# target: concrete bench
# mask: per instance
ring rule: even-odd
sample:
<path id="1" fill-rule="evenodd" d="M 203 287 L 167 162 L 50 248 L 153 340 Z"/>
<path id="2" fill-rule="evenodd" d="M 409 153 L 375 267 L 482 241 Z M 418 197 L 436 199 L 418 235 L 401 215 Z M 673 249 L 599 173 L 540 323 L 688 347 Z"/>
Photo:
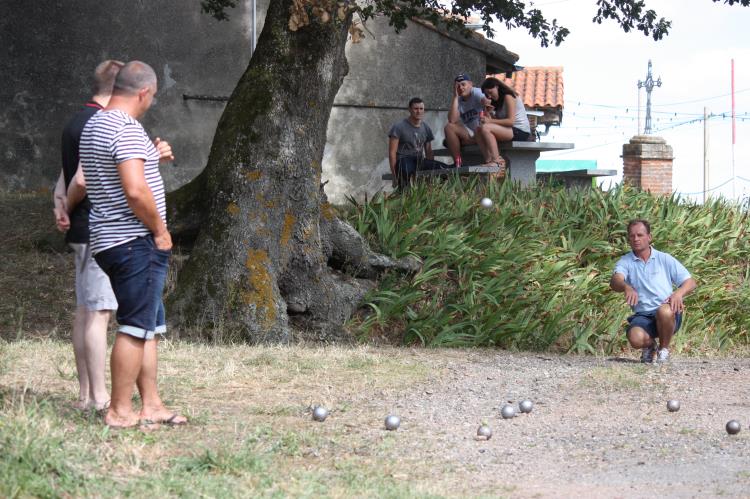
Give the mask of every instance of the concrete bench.
<path id="1" fill-rule="evenodd" d="M 575 148 L 573 143 L 534 142 L 526 141 L 513 141 L 511 142 L 502 142 L 498 144 L 501 155 L 507 159 L 507 166 L 508 178 L 524 185 L 532 185 L 536 183 L 536 161 L 542 152 L 571 149 Z M 462 159 L 464 164 L 480 164 L 484 161 L 477 144 L 461 147 Z M 450 158 L 450 152 L 446 149 L 439 149 L 434 151 L 435 157 L 445 157 Z"/>

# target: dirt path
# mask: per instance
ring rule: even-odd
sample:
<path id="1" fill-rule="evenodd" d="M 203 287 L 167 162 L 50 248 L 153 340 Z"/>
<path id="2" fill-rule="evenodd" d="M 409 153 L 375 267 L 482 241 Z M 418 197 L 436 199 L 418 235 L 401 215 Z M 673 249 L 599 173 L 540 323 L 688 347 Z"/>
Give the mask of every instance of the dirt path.
<path id="1" fill-rule="evenodd" d="M 445 472 L 434 475 L 446 491 L 524 497 L 641 497 L 750 496 L 750 431 L 729 437 L 723 426 L 729 419 L 738 419 L 746 431 L 750 421 L 749 359 L 690 360 L 677 358 L 667 366 L 645 366 L 629 359 L 514 354 L 487 351 L 462 355 L 447 353 L 440 363 L 447 374 L 433 379 L 389 401 L 398 407 L 405 421 L 398 443 L 400 452 L 417 460 L 440 458 Z M 498 407 L 505 401 L 515 403 L 527 397 L 536 403 L 532 413 L 507 420 L 500 418 Z M 488 442 L 479 442 L 471 438 L 481 420 L 485 418 L 495 434 Z M 667 399 L 679 399 L 682 408 L 674 414 L 666 410 Z"/>
<path id="2" fill-rule="evenodd" d="M 277 441 L 267 479 L 271 489 L 292 496 L 307 494 L 305 482 L 289 485 L 289 477 L 301 476 L 323 486 L 330 497 L 432 495 L 451 497 L 750 497 L 750 358 L 686 358 L 676 355 L 668 366 L 645 366 L 636 362 L 637 354 L 624 358 L 516 354 L 495 350 L 437 350 L 361 347 L 216 347 L 174 343 L 162 347 L 160 366 L 161 387 L 167 401 L 193 418 L 190 426 L 158 433 L 149 444 L 138 443 L 136 452 L 113 436 L 112 451 L 126 462 L 133 451 L 146 469 L 160 470 L 176 457 L 205 453 L 205 449 L 236 451 L 263 427 L 261 442 Z M 76 383 L 69 344 L 61 342 L 6 343 L 0 355 L 0 387 L 16 392 L 27 388 L 42 398 L 73 401 Z M 535 403 L 532 413 L 503 421 L 499 409 L 506 402 L 516 404 L 526 397 Z M 313 403 L 323 403 L 332 413 L 323 424 L 311 421 L 309 407 Z M 399 431 L 384 431 L 382 418 L 392 412 L 403 418 Z M 484 419 L 494 431 L 488 442 L 475 439 L 477 427 Z M 739 419 L 744 430 L 730 437 L 723 428 L 729 419 Z M 92 421 L 93 432 L 84 431 L 74 445 L 89 446 L 88 433 L 98 434 L 100 422 Z M 679 399 L 682 409 L 672 414 L 665 407 L 668 399 Z M 112 457 L 94 463 L 106 474 Z M 66 426 L 78 426 L 73 417 Z"/>

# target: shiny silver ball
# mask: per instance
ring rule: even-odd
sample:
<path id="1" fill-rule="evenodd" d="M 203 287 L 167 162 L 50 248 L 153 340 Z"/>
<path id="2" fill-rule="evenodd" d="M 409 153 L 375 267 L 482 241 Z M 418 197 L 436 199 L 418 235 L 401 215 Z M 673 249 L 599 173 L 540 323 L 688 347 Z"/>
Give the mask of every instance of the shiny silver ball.
<path id="1" fill-rule="evenodd" d="M 516 416 L 516 411 L 514 407 L 510 405 L 504 405 L 501 410 L 501 415 L 504 419 L 508 419 L 512 418 Z"/>
<path id="2" fill-rule="evenodd" d="M 532 411 L 533 407 L 533 402 L 527 399 L 522 401 L 519 404 L 519 409 L 521 413 L 529 413 Z"/>
<path id="3" fill-rule="evenodd" d="M 385 418 L 385 429 L 390 431 L 397 430 L 399 427 L 401 422 L 399 417 L 395 415 L 390 415 Z"/>
<path id="4" fill-rule="evenodd" d="M 313 410 L 312 417 L 315 421 L 322 422 L 326 419 L 329 414 L 329 411 L 324 407 L 320 406 L 316 406 Z"/>
<path id="5" fill-rule="evenodd" d="M 477 430 L 477 435 L 478 437 L 482 437 L 488 440 L 490 439 L 492 435 L 492 431 L 490 427 L 485 424 L 480 425 Z"/>
<path id="6" fill-rule="evenodd" d="M 667 402 L 667 408 L 669 412 L 675 412 L 679 411 L 680 407 L 680 402 L 677 400 L 672 399 Z"/>
<path id="7" fill-rule="evenodd" d="M 485 208 L 490 208 L 493 206 L 493 202 L 490 198 L 484 197 L 486 198 L 482 198 L 481 202 L 481 206 Z"/>
<path id="8" fill-rule="evenodd" d="M 733 435 L 734 435 L 740 432 L 741 428 L 741 427 L 740 423 L 736 420 L 731 420 L 726 423 L 726 430 L 728 434 Z"/>

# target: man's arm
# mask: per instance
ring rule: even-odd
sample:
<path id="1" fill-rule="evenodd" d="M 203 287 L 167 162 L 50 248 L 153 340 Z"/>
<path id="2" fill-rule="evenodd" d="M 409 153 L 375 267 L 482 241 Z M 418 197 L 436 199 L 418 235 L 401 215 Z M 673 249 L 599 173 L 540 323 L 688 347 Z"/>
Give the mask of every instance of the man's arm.
<path id="1" fill-rule="evenodd" d="M 624 274 L 617 272 L 613 274 L 613 275 L 610 281 L 610 288 L 617 292 L 624 292 L 626 301 L 629 306 L 634 307 L 638 302 L 638 294 L 636 290 L 626 283 Z"/>
<path id="2" fill-rule="evenodd" d="M 80 161 L 75 175 L 68 186 L 66 198 L 67 200 L 67 207 L 68 213 L 72 213 L 76 206 L 83 200 L 86 195 L 86 186 L 81 164 Z"/>
<path id="3" fill-rule="evenodd" d="M 53 197 L 53 202 L 54 206 L 53 211 L 55 218 L 56 227 L 60 232 L 64 232 L 68 230 L 70 226 L 70 222 L 66 205 L 66 197 L 64 175 L 62 169 L 55 187 Z"/>
<path id="4" fill-rule="evenodd" d="M 395 178 L 396 173 L 397 155 L 397 151 L 399 143 L 399 137 L 389 137 L 389 149 L 388 153 L 389 157 L 389 163 L 391 172 Z"/>
<path id="5" fill-rule="evenodd" d="M 448 123 L 456 123 L 460 120 L 460 116 L 458 108 L 459 90 L 459 85 L 456 83 L 454 83 L 452 100 L 448 114 Z"/>
<path id="6" fill-rule="evenodd" d="M 166 225 L 159 214 L 153 194 L 146 181 L 144 170 L 145 161 L 141 159 L 130 159 L 118 164 L 117 168 L 128 205 L 136 216 L 152 233 L 157 248 L 161 250 L 169 250 L 172 246 L 171 236 L 167 229 Z"/>
<path id="7" fill-rule="evenodd" d="M 684 297 L 693 291 L 697 286 L 696 281 L 691 277 L 683 282 L 678 289 L 673 292 L 667 299 L 665 303 L 671 304 L 670 305 L 672 312 L 682 312 L 684 309 L 684 305 L 683 301 Z"/>
<path id="8" fill-rule="evenodd" d="M 427 142 L 424 146 L 425 150 L 425 158 L 431 160 L 435 159 L 434 158 L 434 154 L 432 150 L 431 142 Z"/>

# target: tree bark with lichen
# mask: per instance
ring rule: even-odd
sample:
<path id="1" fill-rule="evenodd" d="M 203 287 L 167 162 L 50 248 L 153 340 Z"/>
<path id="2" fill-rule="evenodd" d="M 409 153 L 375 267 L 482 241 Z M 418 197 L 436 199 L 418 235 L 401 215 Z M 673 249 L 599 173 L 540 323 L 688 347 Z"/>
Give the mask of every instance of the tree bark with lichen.
<path id="1" fill-rule="evenodd" d="M 299 0 L 281 0 L 271 2 L 257 48 L 247 69 L 228 102 L 216 132 L 206 169 L 195 180 L 169 197 L 170 225 L 178 236 L 188 234 L 196 239 L 186 264 L 180 269 L 175 289 L 169 296 L 167 316 L 178 331 L 210 337 L 220 334 L 251 342 L 292 340 L 296 331 L 306 330 L 308 338 L 331 339 L 343 337 L 341 327 L 374 283 L 361 277 L 372 277 L 373 270 L 395 263 L 371 253 L 358 233 L 339 220 L 321 190 L 321 165 L 330 110 L 348 68 L 344 51 L 351 22 L 351 12 L 327 17 L 311 16 L 303 26 L 293 25 L 290 13 Z"/>

